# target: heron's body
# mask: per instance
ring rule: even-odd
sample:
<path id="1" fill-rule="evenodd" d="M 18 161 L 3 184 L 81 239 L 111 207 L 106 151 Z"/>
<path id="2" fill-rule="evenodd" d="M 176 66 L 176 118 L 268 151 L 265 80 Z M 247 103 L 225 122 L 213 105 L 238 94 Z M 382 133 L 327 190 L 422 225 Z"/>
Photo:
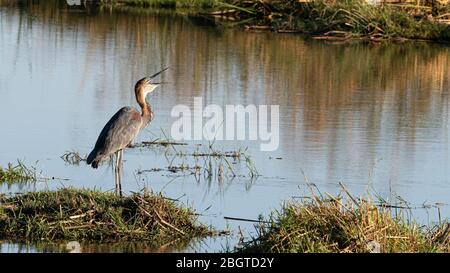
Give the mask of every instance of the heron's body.
<path id="1" fill-rule="evenodd" d="M 146 96 L 153 91 L 159 85 L 150 83 L 151 79 L 167 69 L 167 68 L 151 76 L 144 78 L 138 81 L 135 86 L 135 92 L 136 100 L 141 109 L 141 112 L 132 107 L 123 107 L 109 120 L 100 133 L 94 148 L 90 153 L 87 159 L 87 164 L 91 165 L 94 168 L 98 168 L 100 162 L 115 154 L 117 157 L 115 169 L 116 179 L 116 191 L 121 192 L 121 163 L 123 155 L 123 151 L 135 138 L 142 128 L 146 127 L 152 119 L 153 115 L 150 107 L 146 100 Z"/>
<path id="2" fill-rule="evenodd" d="M 139 113 L 138 110 L 132 107 L 123 107 L 109 120 L 102 130 L 99 136 L 94 148 L 87 158 L 87 164 L 91 164 L 93 168 L 97 168 L 99 163 L 129 145 L 135 138 L 142 128 L 144 128 L 151 121 L 152 113 L 150 109 L 146 115 Z"/>

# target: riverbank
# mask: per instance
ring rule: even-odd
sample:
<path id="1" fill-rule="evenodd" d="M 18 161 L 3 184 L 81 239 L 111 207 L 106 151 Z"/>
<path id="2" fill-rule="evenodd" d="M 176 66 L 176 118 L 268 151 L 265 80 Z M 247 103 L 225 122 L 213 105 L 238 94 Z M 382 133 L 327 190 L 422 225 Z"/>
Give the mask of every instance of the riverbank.
<path id="1" fill-rule="evenodd" d="M 415 39 L 450 41 L 450 5 L 441 5 L 432 0 L 428 6 L 405 4 L 386 4 L 374 5 L 362 0 L 321 1 L 301 2 L 292 0 L 284 1 L 223 1 L 207 0 L 199 1 L 177 0 L 117 0 L 117 4 L 166 9 L 189 9 L 191 13 L 196 13 L 200 15 L 215 18 L 224 25 L 233 26 L 240 26 L 250 31 L 273 31 L 283 33 L 305 33 L 313 36 L 317 39 L 338 40 L 360 39 L 373 41 Z"/>
<path id="2" fill-rule="evenodd" d="M 450 252 L 450 225 L 447 219 L 432 226 L 422 226 L 410 219 L 407 214 L 410 209 L 407 205 L 392 204 L 376 202 L 369 198 L 356 198 L 347 193 L 347 198 L 333 196 L 329 195 L 325 196 L 313 194 L 311 198 L 296 202 L 285 203 L 281 210 L 273 212 L 269 219 L 257 226 L 257 236 L 245 242 L 242 247 L 237 249 L 238 252 L 263 253 L 273 252 L 282 253 L 290 252 L 301 253 L 321 253 L 325 252 L 340 253 L 370 252 L 374 253 L 413 252 Z"/>

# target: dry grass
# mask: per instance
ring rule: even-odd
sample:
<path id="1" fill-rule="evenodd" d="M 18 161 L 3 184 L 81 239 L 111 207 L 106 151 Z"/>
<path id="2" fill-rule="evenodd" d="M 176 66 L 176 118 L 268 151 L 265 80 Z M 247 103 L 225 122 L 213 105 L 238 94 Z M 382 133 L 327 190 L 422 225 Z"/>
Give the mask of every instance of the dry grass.
<path id="1" fill-rule="evenodd" d="M 350 197 L 346 202 L 342 198 L 330 196 L 326 198 L 320 198 L 315 196 L 310 200 L 286 203 L 281 210 L 273 213 L 268 223 L 262 224 L 258 227 L 258 236 L 249 241 L 245 242 L 243 247 L 237 251 L 246 252 L 335 252 L 341 253 L 355 252 L 450 252 L 450 224 L 445 222 L 433 227 L 423 227 L 414 222 L 407 221 L 400 212 L 395 218 L 391 209 L 386 207 L 380 207 L 372 201 Z"/>

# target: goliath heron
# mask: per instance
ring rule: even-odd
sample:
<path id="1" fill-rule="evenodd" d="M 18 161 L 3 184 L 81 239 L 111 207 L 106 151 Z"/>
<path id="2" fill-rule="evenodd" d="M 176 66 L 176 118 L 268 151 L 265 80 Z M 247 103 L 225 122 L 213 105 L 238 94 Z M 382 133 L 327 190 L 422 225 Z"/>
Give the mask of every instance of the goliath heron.
<path id="1" fill-rule="evenodd" d="M 115 154 L 116 155 L 115 170 L 116 193 L 122 194 L 121 184 L 123 149 L 129 145 L 143 128 L 146 127 L 153 117 L 153 114 L 149 105 L 146 100 L 147 94 L 153 92 L 160 83 L 154 83 L 150 81 L 168 68 L 168 67 L 149 77 L 145 77 L 139 80 L 135 85 L 135 94 L 136 100 L 141 108 L 141 114 L 136 108 L 130 107 L 123 107 L 109 120 L 102 130 L 98 138 L 94 148 L 89 155 L 87 159 L 87 164 L 92 166 L 93 168 L 97 168 L 100 162 Z"/>

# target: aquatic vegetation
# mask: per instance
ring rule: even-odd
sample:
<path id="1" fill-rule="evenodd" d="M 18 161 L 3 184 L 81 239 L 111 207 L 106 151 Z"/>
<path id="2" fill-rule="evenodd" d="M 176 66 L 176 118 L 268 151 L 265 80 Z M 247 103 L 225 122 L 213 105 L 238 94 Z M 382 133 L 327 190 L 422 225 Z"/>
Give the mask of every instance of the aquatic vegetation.
<path id="1" fill-rule="evenodd" d="M 197 216 L 191 209 L 182 207 L 174 201 L 157 194 L 145 191 L 121 198 L 112 193 L 107 193 L 93 190 L 65 188 L 54 191 L 45 191 L 33 192 L 11 196 L 0 195 L 0 237 L 6 238 L 11 237 L 28 241 L 81 240 L 94 240 L 98 242 L 131 241 L 138 240 L 147 242 L 154 247 L 159 247 L 166 244 L 186 244 L 190 239 L 216 235 L 215 231 L 197 222 Z"/>
<path id="2" fill-rule="evenodd" d="M 31 181 L 36 181 L 37 179 L 37 173 L 36 168 L 32 167 L 28 167 L 23 163 L 19 160 L 15 166 L 13 164 L 9 163 L 7 168 L 2 168 L 0 165 L 0 184 L 5 183 L 9 185 L 11 185 L 15 183 Z"/>
<path id="3" fill-rule="evenodd" d="M 195 175 L 199 180 L 200 176 L 200 171 L 203 170 L 203 176 L 210 179 L 213 175 L 221 181 L 226 176 L 236 177 L 237 175 L 232 164 L 244 159 L 246 168 L 250 177 L 253 178 L 260 175 L 247 149 L 240 148 L 235 150 L 228 151 L 224 151 L 214 148 L 215 142 L 211 142 L 206 145 L 200 144 L 195 144 L 195 150 L 182 150 L 175 147 L 178 146 L 189 146 L 186 148 L 191 148 L 188 143 L 175 141 L 167 138 L 164 139 L 158 139 L 150 141 L 146 141 L 130 146 L 130 148 L 149 147 L 149 148 L 158 147 L 166 148 L 164 155 L 171 163 L 176 158 L 192 157 L 195 162 L 191 165 L 182 163 L 180 166 L 173 166 L 172 164 L 166 168 L 153 168 L 146 170 L 140 170 L 137 174 L 144 172 L 151 172 L 168 171 L 174 173 L 183 172 Z M 200 159 L 204 163 L 199 163 Z M 229 159 L 234 160 L 231 163 Z M 227 173 L 229 170 L 229 175 Z"/>
<path id="4" fill-rule="evenodd" d="M 208 181 L 216 180 L 222 182 L 226 179 L 232 179 L 236 177 L 248 177 L 253 180 L 260 175 L 247 149 L 240 149 L 229 151 L 223 151 L 214 148 L 214 142 L 207 144 L 209 145 L 195 144 L 194 151 L 188 143 L 175 141 L 167 138 L 140 142 L 130 145 L 126 148 L 148 148 L 152 149 L 157 148 L 161 148 L 164 155 L 169 163 L 167 167 L 154 167 L 147 169 L 139 169 L 137 172 L 138 175 L 145 173 L 168 172 L 171 176 L 178 176 L 193 175 L 198 182 L 203 178 Z M 86 156 L 81 156 L 76 150 L 64 153 L 60 158 L 70 165 L 79 165 L 81 161 L 86 161 Z M 235 170 L 234 164 L 242 161 L 245 165 L 248 174 L 238 174 Z M 181 164 L 173 164 L 176 159 L 183 159 L 189 157 L 188 163 L 183 161 Z M 177 146 L 185 147 L 189 150 L 184 150 L 176 148 Z M 111 156 L 108 161 L 111 166 L 113 160 Z"/>
<path id="5" fill-rule="evenodd" d="M 444 221 L 433 227 L 423 227 L 414 222 L 406 220 L 402 212 L 393 217 L 393 206 L 380 205 L 370 199 L 356 198 L 350 195 L 347 200 L 339 196 L 321 196 L 313 195 L 312 199 L 285 203 L 280 211 L 275 211 L 266 222 L 261 222 L 257 227 L 257 236 L 245 242 L 237 251 L 242 252 L 373 252 L 450 252 L 450 223 Z"/>
<path id="6" fill-rule="evenodd" d="M 221 151 L 213 148 L 214 143 L 210 143 L 207 147 L 202 150 L 197 150 L 193 152 L 189 152 L 177 151 L 175 156 L 182 156 L 180 157 L 189 156 L 196 158 L 194 159 L 203 158 L 203 165 L 204 173 L 206 177 L 212 177 L 215 173 L 215 176 L 221 179 L 226 175 L 226 171 L 230 172 L 232 177 L 237 176 L 232 163 L 228 159 L 230 158 L 238 162 L 243 158 L 245 162 L 248 173 L 248 175 L 252 178 L 259 176 L 256 166 L 247 150 L 248 149 L 241 149 L 230 151 Z"/>
<path id="7" fill-rule="evenodd" d="M 251 158 L 248 154 L 239 151 L 229 152 L 212 151 L 211 153 L 198 151 L 192 152 L 185 152 L 177 151 L 173 158 L 169 160 L 167 152 L 166 156 L 170 162 L 169 166 L 162 168 L 158 167 L 154 168 L 138 170 L 136 174 L 140 175 L 144 173 L 168 172 L 170 176 L 180 176 L 193 175 L 198 183 L 202 178 L 206 181 L 210 182 L 213 180 L 220 182 L 237 177 L 244 178 L 248 177 L 252 179 L 256 178 L 259 174 Z M 238 174 L 234 167 L 241 159 L 241 155 L 245 158 L 246 168 L 249 174 Z M 172 162 L 176 159 L 183 158 L 186 157 L 193 157 L 190 164 L 183 161 L 181 164 L 175 164 Z M 232 163 L 227 159 L 232 158 Z"/>

